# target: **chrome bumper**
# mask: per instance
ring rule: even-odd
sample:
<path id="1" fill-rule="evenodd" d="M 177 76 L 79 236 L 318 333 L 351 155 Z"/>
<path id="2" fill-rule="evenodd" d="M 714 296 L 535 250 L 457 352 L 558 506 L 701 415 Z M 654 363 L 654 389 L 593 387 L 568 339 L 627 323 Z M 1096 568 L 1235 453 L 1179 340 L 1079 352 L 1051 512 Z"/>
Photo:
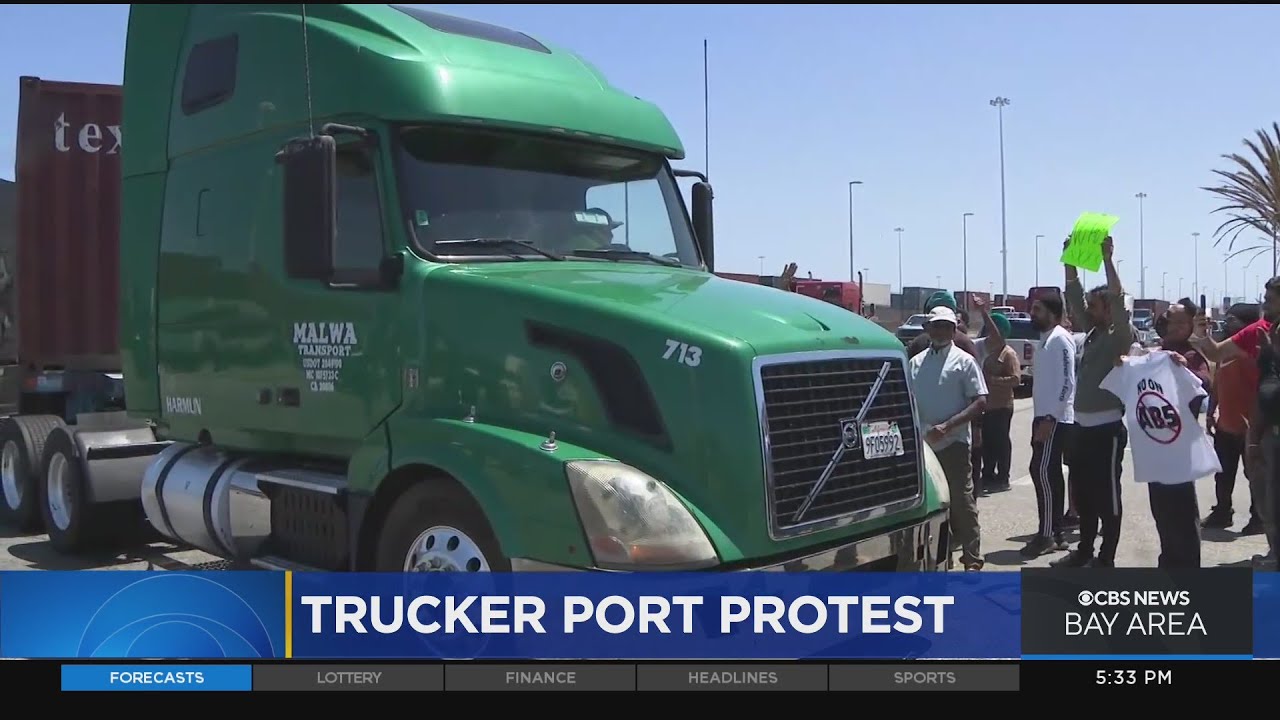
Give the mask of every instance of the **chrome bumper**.
<path id="1" fill-rule="evenodd" d="M 760 566 L 734 568 L 735 571 L 772 572 L 847 572 L 854 571 L 927 572 L 948 569 L 950 539 L 947 522 L 948 513 L 944 510 L 936 513 L 919 523 L 899 528 L 810 555 Z M 513 572 L 561 572 L 580 571 L 585 569 L 558 565 L 524 558 L 515 558 L 511 560 Z"/>

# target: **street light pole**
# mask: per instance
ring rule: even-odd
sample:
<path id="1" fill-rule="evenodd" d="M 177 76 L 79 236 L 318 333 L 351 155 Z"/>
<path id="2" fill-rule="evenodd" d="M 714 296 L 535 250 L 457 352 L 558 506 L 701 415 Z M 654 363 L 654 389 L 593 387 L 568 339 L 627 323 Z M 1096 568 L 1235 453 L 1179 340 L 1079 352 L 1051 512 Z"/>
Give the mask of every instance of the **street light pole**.
<path id="1" fill-rule="evenodd" d="M 763 276 L 764 270 L 764 262 L 765 256 L 761 255 L 763 256 L 758 256 L 759 263 L 759 267 L 760 275 Z"/>
<path id="2" fill-rule="evenodd" d="M 1194 251 L 1193 256 L 1195 264 L 1193 276 L 1193 294 L 1197 295 L 1201 292 L 1198 283 L 1198 239 L 1201 233 L 1197 232 L 1192 233 Z"/>
<path id="3" fill-rule="evenodd" d="M 1146 298 L 1145 285 L 1145 274 L 1146 268 L 1145 264 L 1144 241 L 1144 200 L 1148 195 L 1144 192 L 1140 192 L 1135 195 L 1139 202 L 1139 221 L 1140 235 L 1139 239 L 1140 253 L 1140 294 L 1142 298 Z"/>
<path id="4" fill-rule="evenodd" d="M 971 212 L 967 212 L 962 214 L 962 249 L 963 259 L 962 264 L 963 268 L 962 273 L 962 288 L 965 292 L 965 305 L 964 309 L 967 313 L 969 309 L 969 299 L 967 273 L 967 219 L 975 214 Z"/>
<path id="5" fill-rule="evenodd" d="M 849 225 L 849 260 L 850 282 L 854 282 L 856 278 L 854 254 L 854 185 L 862 185 L 862 181 L 855 180 L 848 183 Z"/>
<path id="6" fill-rule="evenodd" d="M 1006 189 L 1005 180 L 1005 166 L 1003 132 L 1003 108 L 1009 105 L 1011 101 L 1004 97 L 997 97 L 990 101 L 990 105 L 997 108 L 999 123 L 1000 179 L 1001 177 L 1001 220 L 1002 242 L 1001 250 L 1002 258 L 1002 292 L 1007 298 L 1008 292 L 1007 253 Z"/>
<path id="7" fill-rule="evenodd" d="M 1229 263 L 1230 255 L 1224 255 L 1223 265 L 1224 267 L 1224 280 L 1223 295 L 1225 299 L 1230 297 L 1229 288 Z"/>
<path id="8" fill-rule="evenodd" d="M 1039 287 L 1039 278 L 1038 274 L 1039 268 L 1039 264 L 1038 253 L 1040 240 L 1046 236 L 1043 235 L 1035 235 L 1035 285 Z"/>
<path id="9" fill-rule="evenodd" d="M 899 291 L 900 293 L 904 293 L 902 265 L 902 234 L 905 228 L 897 227 L 893 231 L 897 234 L 898 254 L 898 269 Z"/>

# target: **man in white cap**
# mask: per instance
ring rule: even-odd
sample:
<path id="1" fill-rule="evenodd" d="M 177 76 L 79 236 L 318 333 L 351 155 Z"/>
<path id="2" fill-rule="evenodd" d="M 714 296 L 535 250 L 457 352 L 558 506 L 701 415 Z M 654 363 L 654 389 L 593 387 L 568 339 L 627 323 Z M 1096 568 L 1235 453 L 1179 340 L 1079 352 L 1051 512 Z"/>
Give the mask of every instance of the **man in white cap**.
<path id="1" fill-rule="evenodd" d="M 970 469 L 971 422 L 983 414 L 988 393 L 981 369 L 973 356 L 955 345 L 954 339 L 957 323 L 955 311 L 940 305 L 931 310 L 926 325 L 930 340 L 929 348 L 910 358 L 909 365 L 920 422 L 920 430 L 945 472 L 951 495 L 950 526 L 961 553 L 965 570 L 981 570 L 984 564 L 980 546 L 980 528 Z"/>

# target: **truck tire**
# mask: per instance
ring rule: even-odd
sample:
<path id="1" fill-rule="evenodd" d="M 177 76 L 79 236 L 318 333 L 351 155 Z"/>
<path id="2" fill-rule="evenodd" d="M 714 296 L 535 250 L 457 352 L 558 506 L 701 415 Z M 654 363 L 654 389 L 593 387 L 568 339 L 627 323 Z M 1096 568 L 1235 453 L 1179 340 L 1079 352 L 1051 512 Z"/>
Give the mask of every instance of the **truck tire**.
<path id="1" fill-rule="evenodd" d="M 67 427 L 60 417 L 46 415 L 0 417 L 0 523 L 26 533 L 40 532 L 42 519 L 39 485 L 42 478 L 42 458 L 47 439 L 54 430 Z"/>
<path id="2" fill-rule="evenodd" d="M 141 504 L 137 502 L 92 503 L 88 501 L 87 483 L 88 469 L 69 428 L 53 430 L 45 444 L 39 496 L 39 505 L 51 545 L 61 553 L 74 555 L 89 550 L 102 550 L 110 543 L 135 538 L 143 523 Z"/>
<path id="3" fill-rule="evenodd" d="M 395 500 L 380 531 L 375 562 L 375 572 L 511 572 L 510 560 L 503 555 L 496 537 L 483 513 L 470 496 L 456 486 L 440 482 L 425 482 L 411 487 Z"/>

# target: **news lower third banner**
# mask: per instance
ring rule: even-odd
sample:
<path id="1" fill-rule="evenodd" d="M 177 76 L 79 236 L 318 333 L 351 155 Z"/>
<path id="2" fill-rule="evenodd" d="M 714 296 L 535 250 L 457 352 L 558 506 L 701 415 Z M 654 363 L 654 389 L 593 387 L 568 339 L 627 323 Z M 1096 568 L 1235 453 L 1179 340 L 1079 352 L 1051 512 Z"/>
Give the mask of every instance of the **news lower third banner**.
<path id="1" fill-rule="evenodd" d="M 708 573 L 352 574 L 256 572 L 101 571 L 0 573 L 0 658 L 303 659 L 688 659 L 693 660 L 868 659 L 1213 658 L 1280 658 L 1280 576 L 1227 568 L 1180 572 L 1149 570 L 1025 570 L 1021 572 L 899 574 L 877 573 Z"/>

